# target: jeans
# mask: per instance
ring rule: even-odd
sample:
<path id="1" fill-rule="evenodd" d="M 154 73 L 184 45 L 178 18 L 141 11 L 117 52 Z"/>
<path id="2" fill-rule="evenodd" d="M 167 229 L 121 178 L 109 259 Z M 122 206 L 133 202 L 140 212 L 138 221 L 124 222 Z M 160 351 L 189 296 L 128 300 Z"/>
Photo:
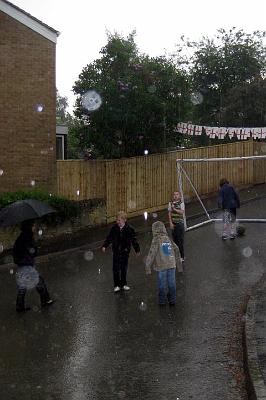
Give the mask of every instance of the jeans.
<path id="1" fill-rule="evenodd" d="M 128 260 L 129 254 L 127 253 L 113 253 L 113 273 L 114 287 L 118 286 L 122 287 L 127 284 L 126 275 L 127 277 Z"/>
<path id="2" fill-rule="evenodd" d="M 162 271 L 158 271 L 157 275 L 158 277 L 159 299 L 159 304 L 166 304 L 167 299 L 167 297 L 170 304 L 175 304 L 176 300 L 176 289 L 175 268 L 171 268 L 171 269 L 164 270 Z"/>
<path id="3" fill-rule="evenodd" d="M 181 258 L 184 258 L 184 233 L 185 235 L 184 224 L 182 222 L 174 224 L 174 228 L 172 233 L 174 242 L 178 246 L 180 253 Z"/>

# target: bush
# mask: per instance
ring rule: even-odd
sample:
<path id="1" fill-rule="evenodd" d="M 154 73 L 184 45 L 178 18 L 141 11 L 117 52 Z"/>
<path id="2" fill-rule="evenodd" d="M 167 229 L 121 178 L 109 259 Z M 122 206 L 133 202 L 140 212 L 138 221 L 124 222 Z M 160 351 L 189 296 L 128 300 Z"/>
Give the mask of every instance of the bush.
<path id="1" fill-rule="evenodd" d="M 0 195 L 0 208 L 2 208 L 13 203 L 14 202 L 20 200 L 29 199 L 29 198 L 38 200 L 46 202 L 52 207 L 56 209 L 57 213 L 48 215 L 42 218 L 41 220 L 49 225 L 53 225 L 62 222 L 67 219 L 73 219 L 79 216 L 81 211 L 78 202 L 74 201 L 58 196 L 47 193 L 43 191 L 37 190 L 30 191 L 25 191 L 7 192 Z"/>

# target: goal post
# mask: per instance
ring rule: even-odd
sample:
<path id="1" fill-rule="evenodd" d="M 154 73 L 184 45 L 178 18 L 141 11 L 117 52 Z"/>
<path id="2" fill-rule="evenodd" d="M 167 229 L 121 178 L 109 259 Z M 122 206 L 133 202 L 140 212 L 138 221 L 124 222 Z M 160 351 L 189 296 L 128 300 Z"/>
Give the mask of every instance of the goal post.
<path id="1" fill-rule="evenodd" d="M 198 158 L 187 159 L 185 158 L 176 160 L 176 167 L 178 180 L 178 184 L 182 202 L 184 205 L 184 226 L 186 231 L 188 231 L 202 226 L 207 224 L 211 222 L 218 222 L 223 220 L 220 218 L 211 218 L 211 217 L 203 202 L 197 189 L 191 178 L 185 168 L 185 164 L 192 163 L 202 163 L 223 162 L 234 161 L 255 160 L 259 160 L 266 159 L 266 155 L 259 155 L 255 156 L 232 157 L 216 158 Z M 183 177 L 187 180 L 202 208 L 206 216 L 206 220 L 191 226 L 187 228 L 187 222 L 185 206 L 183 186 Z M 265 223 L 266 219 L 254 218 L 246 219 L 238 219 L 237 217 L 237 222 L 254 222 Z"/>

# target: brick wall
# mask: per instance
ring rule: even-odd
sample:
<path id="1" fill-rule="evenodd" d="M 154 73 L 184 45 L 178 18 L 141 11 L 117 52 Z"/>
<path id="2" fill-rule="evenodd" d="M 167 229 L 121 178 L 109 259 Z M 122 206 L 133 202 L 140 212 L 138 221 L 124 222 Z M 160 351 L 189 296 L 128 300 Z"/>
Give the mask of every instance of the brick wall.
<path id="1" fill-rule="evenodd" d="M 0 192 L 13 191 L 20 189 L 42 188 L 52 192 L 56 191 L 56 97 L 55 74 L 55 44 L 4 13 L 0 11 Z M 42 112 L 37 111 L 37 104 L 45 105 Z"/>

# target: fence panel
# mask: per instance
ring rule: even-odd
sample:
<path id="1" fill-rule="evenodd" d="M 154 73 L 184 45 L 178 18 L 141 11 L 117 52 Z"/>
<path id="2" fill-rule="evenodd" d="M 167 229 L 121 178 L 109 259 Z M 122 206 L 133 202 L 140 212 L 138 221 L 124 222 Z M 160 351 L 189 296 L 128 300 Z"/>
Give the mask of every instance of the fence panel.
<path id="1" fill-rule="evenodd" d="M 105 161 L 91 160 L 92 161 L 74 160 L 61 160 L 57 162 L 57 192 L 58 194 L 73 200 L 79 200 L 99 198 L 106 198 L 105 165 Z"/>
<path id="2" fill-rule="evenodd" d="M 249 141 L 183 150 L 167 153 L 117 160 L 94 160 L 90 161 L 76 160 L 57 161 L 57 171 L 58 193 L 72 199 L 77 200 L 99 198 L 106 198 L 107 220 L 113 221 L 118 210 L 125 210 L 129 216 L 141 215 L 145 211 L 150 212 L 162 209 L 167 205 L 173 191 L 178 189 L 178 184 L 176 166 L 176 159 L 192 158 L 213 158 L 245 156 L 266 154 L 266 144 Z M 265 182 L 266 170 L 266 160 L 253 160 L 183 163 L 183 166 L 200 195 L 204 195 L 217 192 L 220 178 L 225 177 L 236 186 Z M 183 176 L 183 187 L 185 198 L 191 198 L 196 196 L 187 179 Z"/>
<path id="3" fill-rule="evenodd" d="M 265 183 L 266 181 L 266 159 L 261 159 L 263 160 L 255 160 L 253 161 L 254 169 L 254 184 Z M 266 155 L 266 143 L 256 142 L 254 142 L 254 155 Z"/>

